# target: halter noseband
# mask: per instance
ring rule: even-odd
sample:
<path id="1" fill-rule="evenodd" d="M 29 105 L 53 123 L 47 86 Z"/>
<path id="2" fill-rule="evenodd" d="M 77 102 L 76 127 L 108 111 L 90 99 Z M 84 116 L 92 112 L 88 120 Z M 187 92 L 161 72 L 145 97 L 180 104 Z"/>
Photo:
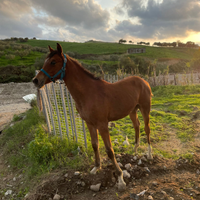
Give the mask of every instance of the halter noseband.
<path id="1" fill-rule="evenodd" d="M 42 72 L 47 76 L 48 76 L 51 81 L 55 83 L 55 80 L 54 80 L 60 73 L 61 75 L 60 80 L 64 80 L 63 79 L 65 75 L 65 71 L 66 67 L 67 59 L 65 54 L 62 55 L 64 55 L 64 59 L 63 68 L 62 66 L 61 70 L 58 71 L 54 76 L 50 76 L 44 69 L 41 69 Z"/>

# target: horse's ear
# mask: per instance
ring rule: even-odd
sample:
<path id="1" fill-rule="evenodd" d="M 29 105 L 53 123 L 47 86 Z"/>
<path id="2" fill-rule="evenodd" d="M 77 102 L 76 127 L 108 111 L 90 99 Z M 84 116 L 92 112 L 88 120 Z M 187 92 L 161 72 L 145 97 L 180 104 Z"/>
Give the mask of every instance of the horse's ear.
<path id="1" fill-rule="evenodd" d="M 52 52 L 54 51 L 48 44 L 49 51 Z"/>
<path id="2" fill-rule="evenodd" d="M 57 49 L 58 53 L 62 54 L 63 52 L 61 45 L 58 43 L 57 44 Z"/>

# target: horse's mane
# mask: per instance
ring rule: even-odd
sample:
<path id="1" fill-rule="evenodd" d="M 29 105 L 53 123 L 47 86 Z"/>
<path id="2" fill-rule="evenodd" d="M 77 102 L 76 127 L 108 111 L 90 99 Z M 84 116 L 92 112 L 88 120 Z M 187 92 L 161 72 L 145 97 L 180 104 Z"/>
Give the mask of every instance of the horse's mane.
<path id="1" fill-rule="evenodd" d="M 75 59 L 70 57 L 71 60 L 83 71 L 86 75 L 95 80 L 101 80 L 101 78 L 99 77 L 97 77 L 89 71 L 82 66 L 81 63 L 80 63 Z"/>
<path id="2" fill-rule="evenodd" d="M 70 60 L 74 61 L 72 62 L 74 63 L 89 77 L 95 80 L 101 80 L 101 78 L 99 77 L 97 77 L 89 71 L 82 66 L 81 63 L 80 63 L 75 59 L 71 57 L 70 56 Z M 47 55 L 47 58 L 51 58 L 56 54 L 59 52 L 56 50 L 55 50 L 51 52 Z"/>

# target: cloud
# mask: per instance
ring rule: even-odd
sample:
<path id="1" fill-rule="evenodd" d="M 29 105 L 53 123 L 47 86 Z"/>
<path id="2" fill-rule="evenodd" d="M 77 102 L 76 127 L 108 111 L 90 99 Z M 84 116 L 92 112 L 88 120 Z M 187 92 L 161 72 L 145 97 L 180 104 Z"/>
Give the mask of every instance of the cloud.
<path id="1" fill-rule="evenodd" d="M 53 17 L 59 18 L 65 21 L 66 25 L 83 27 L 85 29 L 93 29 L 93 30 L 100 27 L 108 27 L 109 16 L 109 12 L 105 10 L 102 9 L 101 6 L 94 2 L 94 0 L 67 0 L 69 1 L 63 0 L 58 1 L 52 0 L 31 0 L 32 4 L 32 6 L 45 12 L 50 16 Z"/>
<path id="2" fill-rule="evenodd" d="M 114 27 L 112 31 L 120 32 L 132 36 L 143 38 L 150 38 L 165 39 L 171 37 L 184 37 L 188 35 L 188 31 L 200 32 L 200 7 L 199 0 L 164 0 L 159 3 L 153 0 L 144 1 L 132 0 L 123 0 L 121 6 L 125 9 L 128 16 L 129 20 L 124 20 L 119 23 Z M 140 25 L 132 23 L 130 20 L 136 17 L 140 18 L 139 19 Z"/>

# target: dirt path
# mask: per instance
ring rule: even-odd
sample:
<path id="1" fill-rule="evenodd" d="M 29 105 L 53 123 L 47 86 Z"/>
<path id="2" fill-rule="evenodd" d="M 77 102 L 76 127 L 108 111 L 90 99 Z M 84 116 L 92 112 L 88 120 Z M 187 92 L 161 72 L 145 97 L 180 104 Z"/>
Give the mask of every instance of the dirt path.
<path id="1" fill-rule="evenodd" d="M 5 126 L 10 122 L 15 114 L 19 114 L 26 111 L 26 110 L 30 109 L 30 106 L 22 97 L 29 94 L 36 94 L 36 89 L 32 83 L 8 83 L 6 84 L 0 84 L 0 131 L 2 131 Z"/>

